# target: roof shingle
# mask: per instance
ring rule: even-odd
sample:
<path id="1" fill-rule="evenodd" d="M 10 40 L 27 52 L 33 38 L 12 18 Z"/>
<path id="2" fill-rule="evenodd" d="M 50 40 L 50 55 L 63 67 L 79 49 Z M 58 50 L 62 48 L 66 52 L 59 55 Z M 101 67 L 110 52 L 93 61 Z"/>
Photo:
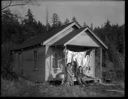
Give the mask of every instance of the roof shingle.
<path id="1" fill-rule="evenodd" d="M 14 48 L 12 49 L 15 50 L 16 50 L 28 47 L 36 45 L 41 43 L 42 42 L 43 42 L 51 37 L 56 34 L 60 31 L 67 27 L 68 26 L 74 22 L 72 22 L 70 23 L 57 28 L 55 28 L 45 33 L 40 34 L 29 39 L 25 41 L 20 45 L 18 45 Z"/>

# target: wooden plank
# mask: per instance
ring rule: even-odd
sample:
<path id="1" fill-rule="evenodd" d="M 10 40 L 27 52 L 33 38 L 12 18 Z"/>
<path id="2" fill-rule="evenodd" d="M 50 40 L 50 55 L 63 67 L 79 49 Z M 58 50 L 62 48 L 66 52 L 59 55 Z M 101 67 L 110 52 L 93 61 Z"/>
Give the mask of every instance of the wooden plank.
<path id="1" fill-rule="evenodd" d="M 51 55 L 50 57 L 51 53 L 51 50 L 49 45 L 46 45 L 45 48 L 45 81 L 48 81 L 49 76 L 51 72 L 50 70 L 51 66 L 51 60 L 50 62 L 51 58 Z"/>
<path id="2" fill-rule="evenodd" d="M 45 81 L 49 80 L 48 79 L 48 75 L 47 68 L 48 70 L 47 65 L 47 60 L 46 62 L 47 58 L 47 54 L 49 45 L 48 47 L 46 44 L 45 49 Z"/>
<path id="3" fill-rule="evenodd" d="M 100 76 L 100 82 L 102 82 L 102 48 L 100 48 L 100 73 L 101 71 Z"/>
<path id="4" fill-rule="evenodd" d="M 64 50 L 65 56 L 65 68 L 67 64 L 66 61 L 66 49 L 67 51 L 66 45 Z"/>
<path id="5" fill-rule="evenodd" d="M 96 66 L 95 62 L 96 64 L 95 59 L 95 49 L 92 51 L 94 51 L 93 54 L 94 61 L 94 65 L 93 69 L 94 67 L 93 73 L 94 71 L 94 79 L 96 76 L 95 71 L 96 69 L 95 70 Z"/>

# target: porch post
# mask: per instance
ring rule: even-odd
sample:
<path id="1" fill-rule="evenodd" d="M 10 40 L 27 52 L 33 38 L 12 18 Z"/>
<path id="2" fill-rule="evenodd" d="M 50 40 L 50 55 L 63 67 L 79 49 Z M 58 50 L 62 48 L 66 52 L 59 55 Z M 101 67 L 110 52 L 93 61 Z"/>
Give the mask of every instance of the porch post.
<path id="1" fill-rule="evenodd" d="M 100 76 L 100 83 L 102 83 L 102 48 L 100 48 L 100 73 L 101 71 Z"/>
<path id="2" fill-rule="evenodd" d="M 65 46 L 64 51 L 65 59 L 64 57 L 65 61 L 64 71 L 65 69 L 64 73 L 65 71 L 65 82 L 66 80 L 65 84 L 67 81 L 67 63 L 66 59 L 67 61 L 66 51 L 67 49 L 65 44 L 64 48 Z"/>
<path id="3" fill-rule="evenodd" d="M 64 50 L 65 56 L 65 68 L 67 64 L 66 61 L 67 57 L 66 56 L 66 49 L 67 51 L 66 45 Z"/>
<path id="4" fill-rule="evenodd" d="M 47 54 L 49 46 L 47 45 L 45 45 L 45 81 L 49 80 L 48 79 L 48 72 L 49 74 L 47 63 Z"/>
<path id="5" fill-rule="evenodd" d="M 94 65 L 93 63 L 94 67 L 94 71 L 93 69 L 94 74 L 94 78 L 96 78 L 95 69 L 96 71 L 96 66 L 95 62 L 96 64 L 95 59 L 95 49 L 92 51 L 94 51 L 93 55 L 94 59 Z"/>

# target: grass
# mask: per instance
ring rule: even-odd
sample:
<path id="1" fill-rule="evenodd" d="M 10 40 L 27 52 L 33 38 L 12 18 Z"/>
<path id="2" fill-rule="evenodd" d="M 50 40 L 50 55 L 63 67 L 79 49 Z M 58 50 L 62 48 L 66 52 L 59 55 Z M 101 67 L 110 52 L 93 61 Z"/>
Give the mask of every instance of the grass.
<path id="1" fill-rule="evenodd" d="M 11 81 L 3 80 L 2 78 L 1 83 L 1 96 L 5 96 L 27 97 L 123 97 L 124 95 L 123 89 L 125 88 L 120 85 L 107 85 L 95 84 L 89 85 L 85 87 L 79 86 L 81 85 L 69 86 L 65 86 L 67 85 L 61 86 L 49 85 L 48 83 L 44 83 L 40 85 L 36 86 L 38 85 L 35 86 L 35 84 L 29 81 L 23 80 L 25 79 L 21 79 L 18 81 Z M 112 91 L 114 90 L 122 90 L 120 91 Z"/>

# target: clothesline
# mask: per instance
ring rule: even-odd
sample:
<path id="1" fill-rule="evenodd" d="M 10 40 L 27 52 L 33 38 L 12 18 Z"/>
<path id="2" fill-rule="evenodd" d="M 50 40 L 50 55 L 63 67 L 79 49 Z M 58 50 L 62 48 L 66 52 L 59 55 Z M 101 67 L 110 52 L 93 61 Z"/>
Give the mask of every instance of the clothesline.
<path id="1" fill-rule="evenodd" d="M 66 51 L 67 63 L 67 64 L 73 62 L 71 61 L 76 61 L 78 66 L 82 66 L 82 67 L 86 65 L 88 65 L 89 61 L 89 59 L 90 55 L 86 55 L 86 54 L 88 50 L 83 52 L 75 52 L 68 50 Z"/>

